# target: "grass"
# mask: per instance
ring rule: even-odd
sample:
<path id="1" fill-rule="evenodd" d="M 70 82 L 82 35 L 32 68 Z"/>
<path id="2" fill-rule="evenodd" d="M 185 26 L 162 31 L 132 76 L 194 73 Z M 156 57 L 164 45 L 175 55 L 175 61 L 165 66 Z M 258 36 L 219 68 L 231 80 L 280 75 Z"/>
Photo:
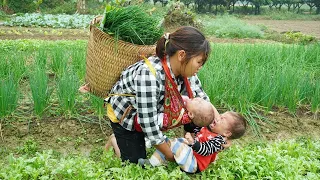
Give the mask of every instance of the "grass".
<path id="1" fill-rule="evenodd" d="M 66 55 L 65 51 L 62 46 L 61 48 L 56 48 L 53 50 L 51 64 L 51 68 L 54 73 L 59 76 L 63 75 L 66 70 L 67 66 L 68 60 L 66 57 Z"/>
<path id="2" fill-rule="evenodd" d="M 211 36 L 213 35 L 220 38 L 263 38 L 264 34 L 263 30 L 259 27 L 258 26 L 250 25 L 233 16 L 229 16 L 225 15 L 226 16 L 220 16 L 214 17 L 214 21 L 212 16 L 202 16 L 201 20 L 204 26 L 204 31 L 206 35 Z"/>
<path id="3" fill-rule="evenodd" d="M 260 44 L 212 44 L 213 51 L 209 60 L 199 75 L 205 90 L 210 97 L 213 103 L 218 107 L 223 107 L 229 110 L 236 110 L 248 115 L 249 123 L 255 129 L 259 129 L 256 119 L 265 120 L 260 112 L 266 113 L 276 107 L 285 108 L 294 115 L 299 106 L 307 106 L 311 111 L 315 113 L 319 111 L 320 65 L 320 48 L 319 44 L 306 45 Z M 20 67 L 19 74 L 23 75 L 23 70 L 30 67 L 18 61 L 25 61 L 29 64 L 34 61 L 42 67 L 46 67 L 46 72 L 54 72 L 55 77 L 53 85 L 50 89 L 56 89 L 50 99 L 53 102 L 57 102 L 61 110 L 65 114 L 81 114 L 83 110 L 75 108 L 78 102 L 85 102 L 77 92 L 79 85 L 84 83 L 85 65 L 85 54 L 86 46 L 85 41 L 58 41 L 54 43 L 42 41 L 20 41 L 0 41 L 3 46 L 0 53 L 7 57 L 7 61 L 12 63 L 3 63 L 2 72 L 10 72 L 3 70 L 15 67 Z M 103 110 L 98 107 L 100 105 L 99 100 L 91 100 L 94 102 L 88 104 L 96 110 L 101 120 Z M 20 58 L 16 61 L 15 56 L 7 55 L 16 50 L 20 56 L 26 58 Z M 47 109 L 51 112 L 57 111 L 56 106 Z M 57 61 L 56 66 L 52 66 L 54 59 Z M 47 59 L 47 65 L 44 66 L 45 59 Z M 11 67 L 9 64 L 18 64 Z M 59 70 L 60 66 L 64 71 Z M 84 105 L 83 108 L 89 108 Z M 91 122 L 93 119 L 87 119 Z"/>
<path id="4" fill-rule="evenodd" d="M 9 75 L 7 78 L 3 79 L 0 80 L 0 116 L 1 120 L 5 117 L 11 114 L 16 108 L 18 104 L 19 95 L 19 91 L 17 82 L 14 80 L 14 76 L 13 75 Z"/>
<path id="5" fill-rule="evenodd" d="M 300 105 L 312 105 L 312 111 L 316 112 L 320 102 L 318 102 L 320 81 L 319 77 L 320 61 L 320 47 L 318 44 L 306 46 L 300 45 L 266 44 L 212 44 L 213 52 L 203 70 L 199 72 L 199 77 L 202 81 L 205 90 L 215 105 L 222 106 L 246 113 L 250 113 L 254 112 L 251 108 L 256 107 L 264 112 L 272 111 L 272 107 L 282 107 L 287 108 L 293 115 Z"/>
<path id="6" fill-rule="evenodd" d="M 74 72 L 71 70 L 66 70 L 64 74 L 60 75 L 57 80 L 57 92 L 60 106 L 63 113 L 64 114 L 68 116 L 73 114 L 75 111 L 76 98 L 79 86 L 80 86 L 79 80 L 78 79 Z"/>
<path id="7" fill-rule="evenodd" d="M 309 11 L 303 10 L 306 13 L 298 13 L 290 11 L 287 11 L 287 9 L 284 9 L 280 11 L 275 9 L 271 10 L 267 9 L 269 10 L 265 10 L 261 15 L 259 15 L 252 18 L 259 18 L 275 20 L 320 20 L 320 15 L 316 15 L 315 13 L 311 14 L 309 14 Z"/>
<path id="8" fill-rule="evenodd" d="M 49 79 L 45 69 L 41 67 L 36 67 L 35 70 L 30 73 L 30 81 L 29 79 L 31 89 L 32 97 L 34 104 L 34 112 L 40 119 L 48 105 L 50 99 L 51 91 L 49 88 L 48 83 L 48 79 Z"/>

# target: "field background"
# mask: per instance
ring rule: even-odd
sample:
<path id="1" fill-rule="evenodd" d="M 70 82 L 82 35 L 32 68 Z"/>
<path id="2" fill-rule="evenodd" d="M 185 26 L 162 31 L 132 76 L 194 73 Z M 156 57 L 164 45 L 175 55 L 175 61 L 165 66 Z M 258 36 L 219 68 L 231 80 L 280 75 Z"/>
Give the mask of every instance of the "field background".
<path id="1" fill-rule="evenodd" d="M 76 114 L 62 114 L 57 99 L 57 93 L 53 95 L 49 108 L 41 118 L 35 116 L 29 81 L 26 77 L 20 83 L 21 94 L 17 110 L 10 115 L 1 120 L 0 158 L 6 159 L 11 163 L 2 173 L 0 169 L 0 178 L 6 179 L 5 172 L 20 173 L 22 174 L 31 169 L 24 170 L 25 163 L 38 162 L 43 165 L 47 163 L 46 158 L 50 159 L 58 154 L 67 157 L 71 154 L 78 154 L 88 157 L 98 158 L 102 153 L 105 144 L 112 131 L 108 124 L 108 119 L 103 115 L 99 114 L 93 106 L 100 106 L 92 101 L 92 97 L 88 94 L 77 94 Z M 315 176 L 310 176 L 309 179 L 318 179 L 320 172 L 318 165 L 320 161 L 319 153 L 320 121 L 319 106 L 312 110 L 309 104 L 297 103 L 293 113 L 287 106 L 276 105 L 265 111 L 263 106 L 258 113 L 262 119 L 256 118 L 256 124 L 259 128 L 258 133 L 256 127 L 249 127 L 248 131 L 244 137 L 233 142 L 236 147 L 248 147 L 244 154 L 249 154 L 251 145 L 253 150 L 259 152 L 257 156 L 247 156 L 255 160 L 264 147 L 280 157 L 282 152 L 287 152 L 288 148 L 293 150 L 289 155 L 288 161 L 282 161 L 278 164 L 290 164 L 306 162 L 312 158 L 299 159 L 299 153 L 304 150 L 299 146 L 306 147 L 306 153 L 310 152 L 310 157 L 315 158 L 315 164 L 303 165 L 302 169 L 314 170 Z M 25 58 L 27 65 L 35 57 L 45 57 L 43 53 L 78 51 L 79 59 L 85 57 L 85 48 L 90 33 L 88 28 L 71 29 L 57 28 L 6 26 L 4 24 L 6 20 L 10 19 L 11 15 L 0 19 L 0 43 L 5 44 L 0 51 L 0 61 L 5 62 L 5 56 L 14 59 Z M 300 38 L 304 40 L 306 34 L 315 38 L 313 46 L 319 46 L 320 36 L 320 20 L 319 15 L 314 18 L 287 18 L 283 20 L 274 20 L 265 14 L 260 16 L 247 15 L 239 16 L 237 20 L 247 23 L 243 26 L 256 25 L 270 32 L 271 38 L 224 38 L 208 33 L 207 38 L 216 46 L 241 46 L 267 44 L 279 44 L 277 37 L 288 32 L 301 32 Z M 57 177 L 54 179 L 86 179 L 86 169 L 81 170 L 82 163 L 89 163 L 80 159 L 70 161 L 63 159 L 57 162 L 63 164 L 58 171 L 66 174 Z M 113 159 L 113 153 L 102 156 L 109 158 L 100 168 L 116 166 L 117 168 L 111 170 L 114 174 L 113 178 L 122 173 L 124 179 L 131 177 L 133 171 L 138 171 L 142 169 L 130 166 L 121 169 L 120 162 Z M 172 174 L 165 176 L 168 170 L 158 169 L 145 171 L 151 174 L 159 174 L 164 179 L 184 179 L 186 175 L 181 175 L 179 170 L 175 171 L 168 171 Z M 270 174 L 269 179 L 290 179 L 289 175 L 296 167 L 286 166 L 288 171 L 278 176 Z M 177 128 L 166 135 L 172 137 L 183 136 L 183 128 Z M 54 87 L 55 76 L 53 72 L 48 72 L 49 86 Z M 192 178 L 201 179 L 210 178 L 211 168 L 202 176 L 187 176 Z M 230 109 L 221 102 L 217 107 L 220 113 Z M 73 167 L 78 168 L 76 175 L 68 172 L 64 172 L 63 169 L 72 169 Z M 315 68 L 320 66 L 319 51 L 314 62 Z M 230 156 L 234 156 L 238 153 L 237 149 L 231 149 Z M 54 150 L 46 154 L 36 154 L 43 150 Z M 302 177 L 293 175 L 291 179 L 303 179 L 307 174 Z M 314 69 L 315 79 L 318 78 L 319 69 Z M 94 167 L 91 163 L 99 165 L 100 161 L 96 160 L 87 165 Z M 166 28 L 166 32 L 172 32 L 176 27 Z M 228 175 L 224 178 L 220 173 L 217 178 L 232 179 Z M 22 154 L 28 155 L 26 159 L 18 159 Z M 275 149 L 270 148 L 262 143 L 271 144 Z M 316 144 L 310 143 L 309 139 L 315 140 Z M 291 144 L 291 140 L 297 140 L 298 143 Z M 162 6 L 158 3 L 156 7 L 161 10 Z M 200 19 L 206 19 L 205 15 L 200 15 Z M 270 172 L 278 171 L 276 167 L 273 171 L 270 166 Z M 50 56 L 64 56 L 58 53 Z M 267 171 L 262 177 L 268 178 Z M 269 166 L 277 165 L 277 160 L 273 163 Z M 228 164 L 237 165 L 236 161 Z M 35 178 L 37 175 L 40 171 L 34 173 Z M 12 152 L 12 157 L 6 158 Z M 267 151 L 263 156 L 268 157 Z M 72 44 L 68 48 L 66 44 Z M 255 173 L 259 170 L 251 170 Z M 0 160 L 1 166 L 4 161 Z M 72 56 L 78 57 L 74 53 Z M 84 83 L 81 79 L 79 83 Z M 25 179 L 19 177 L 15 179 Z M 31 179 L 31 176 L 25 176 Z M 233 173 L 238 172 L 236 169 Z M 245 172 L 249 169 L 240 172 Z"/>

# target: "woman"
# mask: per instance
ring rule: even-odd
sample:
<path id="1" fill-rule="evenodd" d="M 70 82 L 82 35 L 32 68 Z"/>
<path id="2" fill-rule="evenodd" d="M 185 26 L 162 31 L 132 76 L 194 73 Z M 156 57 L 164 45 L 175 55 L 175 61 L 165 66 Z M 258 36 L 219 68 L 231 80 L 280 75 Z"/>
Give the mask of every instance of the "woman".
<path id="1" fill-rule="evenodd" d="M 170 161 L 174 161 L 173 155 L 158 124 L 157 114 L 165 111 L 165 97 L 174 90 L 184 95 L 189 92 L 189 96 L 201 97 L 209 102 L 209 99 L 201 87 L 201 83 L 196 75 L 206 61 L 210 52 L 210 45 L 201 32 L 195 28 L 191 27 L 182 27 L 170 34 L 167 34 L 157 42 L 156 53 L 157 56 L 152 56 L 147 59 L 138 62 L 130 66 L 122 72 L 120 79 L 110 91 L 111 96 L 106 99 L 108 110 L 108 115 L 111 120 L 111 125 L 117 141 L 121 154 L 122 161 L 128 160 L 133 163 L 137 163 L 139 158 L 146 158 L 145 140 L 144 137 L 148 138 L 153 146 L 165 155 L 166 159 Z M 135 130 L 135 121 L 140 124 L 142 132 Z M 187 90 L 190 85 L 192 92 Z"/>

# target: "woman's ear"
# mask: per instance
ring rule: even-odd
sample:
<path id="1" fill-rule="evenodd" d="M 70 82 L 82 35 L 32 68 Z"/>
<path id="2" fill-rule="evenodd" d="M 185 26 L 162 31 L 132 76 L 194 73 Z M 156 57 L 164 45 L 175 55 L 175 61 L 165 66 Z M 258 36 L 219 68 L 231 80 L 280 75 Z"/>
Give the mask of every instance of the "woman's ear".
<path id="1" fill-rule="evenodd" d="M 182 62 L 183 61 L 184 61 L 186 56 L 186 52 L 183 50 L 179 50 L 178 53 L 178 61 Z"/>
<path id="2" fill-rule="evenodd" d="M 192 112 L 188 111 L 188 117 L 189 115 L 190 119 L 193 119 L 194 118 L 194 114 Z"/>

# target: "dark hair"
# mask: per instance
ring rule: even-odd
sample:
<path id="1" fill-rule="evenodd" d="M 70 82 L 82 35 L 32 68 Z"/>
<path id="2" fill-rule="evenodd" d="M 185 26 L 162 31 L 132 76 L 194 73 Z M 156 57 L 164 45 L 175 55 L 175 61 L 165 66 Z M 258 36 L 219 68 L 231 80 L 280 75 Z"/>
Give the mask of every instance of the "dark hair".
<path id="1" fill-rule="evenodd" d="M 204 63 L 205 63 L 210 53 L 210 44 L 206 39 L 204 35 L 197 29 L 193 27 L 189 26 L 183 26 L 178 29 L 174 32 L 169 34 L 169 40 L 167 44 L 165 45 L 166 40 L 164 36 L 163 36 L 159 39 L 157 43 L 156 52 L 157 56 L 161 59 L 166 55 L 172 56 L 179 50 L 185 50 L 186 54 L 186 59 L 189 60 L 193 57 L 197 56 L 203 53 L 204 57 L 203 56 Z"/>
<path id="2" fill-rule="evenodd" d="M 235 112 L 229 111 L 234 118 L 234 121 L 232 125 L 231 126 L 231 130 L 230 130 L 232 134 L 229 138 L 232 139 L 237 139 L 243 136 L 246 130 L 247 125 L 245 117 L 239 113 Z"/>

